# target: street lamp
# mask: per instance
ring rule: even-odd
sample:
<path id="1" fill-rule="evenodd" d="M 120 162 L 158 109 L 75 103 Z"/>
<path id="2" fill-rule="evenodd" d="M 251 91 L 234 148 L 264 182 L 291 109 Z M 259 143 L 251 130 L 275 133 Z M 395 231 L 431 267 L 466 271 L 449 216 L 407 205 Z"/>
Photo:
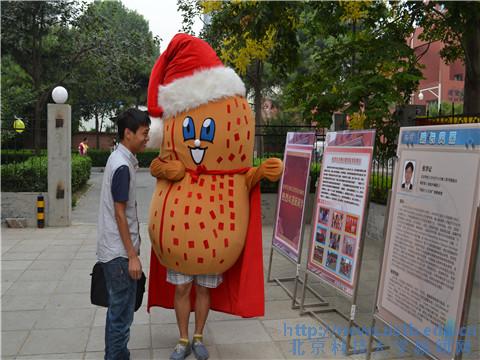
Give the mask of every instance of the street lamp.
<path id="1" fill-rule="evenodd" d="M 22 119 L 15 116 L 15 121 L 14 119 L 13 126 L 14 130 L 18 133 L 22 133 L 25 129 L 25 124 Z"/>
<path id="2" fill-rule="evenodd" d="M 65 88 L 61 86 L 58 86 L 54 88 L 52 92 L 52 98 L 56 104 L 63 104 L 67 101 L 68 97 L 68 93 L 66 89 Z"/>
<path id="3" fill-rule="evenodd" d="M 440 113 L 441 101 L 441 83 L 437 84 L 439 85 L 433 87 L 422 89 L 420 91 L 418 96 L 419 100 L 423 100 L 424 99 L 424 95 L 423 92 L 426 91 L 427 91 L 433 94 L 437 99 L 437 104 L 438 110 Z M 436 92 L 432 91 L 434 90 L 438 91 Z"/>

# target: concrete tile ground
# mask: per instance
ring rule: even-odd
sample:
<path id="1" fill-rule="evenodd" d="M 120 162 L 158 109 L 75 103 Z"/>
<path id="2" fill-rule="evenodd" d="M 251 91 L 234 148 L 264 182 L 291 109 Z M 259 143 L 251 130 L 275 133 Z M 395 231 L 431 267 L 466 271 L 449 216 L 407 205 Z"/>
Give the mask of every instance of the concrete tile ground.
<path id="1" fill-rule="evenodd" d="M 103 359 L 105 310 L 90 304 L 89 294 L 91 269 L 95 261 L 96 218 L 96 200 L 100 176 L 94 175 L 92 181 L 93 185 L 73 213 L 74 225 L 67 228 L 21 229 L 2 229 L 2 283 L 1 359 Z M 283 289 L 275 283 L 265 282 L 266 305 L 264 318 L 244 319 L 212 311 L 205 330 L 205 341 L 213 359 L 365 359 L 365 354 L 345 356 L 342 351 L 342 344 L 316 320 L 291 308 L 292 302 Z M 178 337 L 175 316 L 172 310 L 153 308 L 149 315 L 144 305 L 135 315 L 129 346 L 133 359 L 167 359 Z M 370 325 L 372 307 L 377 280 L 380 248 L 367 239 L 360 279 L 357 320 L 360 325 Z M 350 310 L 349 302 L 330 288 L 326 288 L 313 276 L 307 282 L 333 306 L 347 314 Z M 391 350 L 374 353 L 372 359 L 412 359 L 425 358 L 408 345 L 402 353 L 398 345 L 387 338 L 381 339 L 392 344 Z M 277 278 L 294 276 L 295 266 L 275 252 L 272 267 L 272 275 Z M 140 221 L 145 222 L 152 183 L 145 175 L 139 185 Z M 265 277 L 269 262 L 272 227 L 263 227 Z M 469 322 L 478 325 L 479 319 L 478 310 L 480 302 L 479 289 L 475 286 Z M 319 315 L 324 321 L 332 325 L 343 326 L 345 321 L 336 314 L 329 313 Z M 142 243 L 142 261 L 144 268 L 148 268 L 150 254 L 148 240 Z M 314 327 L 318 332 L 310 336 L 294 333 L 297 325 Z M 480 356 L 478 342 L 464 358 L 477 360 Z M 147 240 L 146 225 L 142 223 L 141 228 L 142 237 Z M 315 301 L 313 295 L 307 292 L 307 301 Z M 359 345 L 364 343 L 366 338 L 355 338 Z M 194 320 L 192 315 L 190 326 L 192 333 Z M 285 284 L 292 289 L 293 281 Z"/>

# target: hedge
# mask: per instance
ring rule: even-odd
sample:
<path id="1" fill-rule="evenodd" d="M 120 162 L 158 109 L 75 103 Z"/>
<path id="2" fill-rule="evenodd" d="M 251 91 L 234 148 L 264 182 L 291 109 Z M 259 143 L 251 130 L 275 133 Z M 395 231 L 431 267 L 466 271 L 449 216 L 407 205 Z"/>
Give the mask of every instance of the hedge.
<path id="1" fill-rule="evenodd" d="M 20 163 L 25 161 L 30 158 L 35 156 L 34 150 L 6 150 L 2 149 L 1 163 L 2 165 L 14 163 Z M 91 161 L 91 166 L 98 167 L 104 167 L 111 153 L 110 150 L 105 150 L 89 149 L 87 154 Z M 140 165 L 138 166 L 148 168 L 151 162 L 158 154 L 158 150 L 149 150 L 136 155 Z M 48 155 L 46 150 L 41 150 L 40 155 L 44 156 Z M 79 153 L 72 151 L 72 158 Z"/>
<path id="2" fill-rule="evenodd" d="M 44 192 L 48 191 L 48 158 L 45 156 L 32 156 L 23 162 L 1 165 L 1 187 L 3 192 Z M 87 157 L 82 157 L 78 155 L 72 155 L 72 192 L 79 190 L 88 180 L 90 176 L 91 164 L 91 159 Z"/>
<path id="3" fill-rule="evenodd" d="M 92 166 L 97 167 L 104 167 L 106 164 L 109 157 L 111 153 L 109 150 L 105 150 L 89 149 L 87 154 L 92 160 Z M 137 158 L 139 162 L 139 166 L 144 168 L 148 168 L 151 162 L 154 158 L 158 156 L 159 152 L 158 150 L 148 150 L 137 154 Z"/>
<path id="4" fill-rule="evenodd" d="M 35 151 L 30 149 L 14 150 L 6 149 L 2 149 L 1 152 L 1 164 L 19 163 L 23 162 L 32 157 L 35 156 Z M 40 150 L 40 155 L 45 157 L 47 153 L 46 150 Z"/>

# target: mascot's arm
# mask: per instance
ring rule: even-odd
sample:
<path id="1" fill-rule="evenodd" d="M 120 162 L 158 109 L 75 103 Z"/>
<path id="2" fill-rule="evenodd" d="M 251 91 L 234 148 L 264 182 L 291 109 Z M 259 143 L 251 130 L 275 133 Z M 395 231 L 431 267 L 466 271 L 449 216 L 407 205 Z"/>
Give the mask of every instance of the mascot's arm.
<path id="1" fill-rule="evenodd" d="M 266 179 L 272 182 L 278 181 L 282 175 L 283 167 L 283 163 L 280 159 L 276 158 L 270 158 L 265 161 L 261 163 L 259 167 L 254 167 L 249 170 L 246 174 L 246 185 L 249 192 L 261 179 Z"/>
<path id="2" fill-rule="evenodd" d="M 150 163 L 150 172 L 152 176 L 161 179 L 165 179 L 171 181 L 178 181 L 184 178 L 185 174 L 185 167 L 181 161 L 175 160 L 164 160 L 157 157 Z"/>

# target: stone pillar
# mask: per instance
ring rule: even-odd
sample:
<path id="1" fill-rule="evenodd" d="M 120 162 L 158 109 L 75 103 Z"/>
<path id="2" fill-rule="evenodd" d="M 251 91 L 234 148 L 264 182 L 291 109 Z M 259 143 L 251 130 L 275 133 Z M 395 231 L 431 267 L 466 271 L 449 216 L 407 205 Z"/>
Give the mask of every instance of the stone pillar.
<path id="1" fill-rule="evenodd" d="M 72 198 L 71 175 L 71 109 L 70 105 L 62 104 L 48 104 L 47 107 L 48 116 L 47 120 L 48 126 L 47 140 L 48 148 L 48 211 L 46 218 L 46 225 L 54 227 L 71 226 Z"/>

